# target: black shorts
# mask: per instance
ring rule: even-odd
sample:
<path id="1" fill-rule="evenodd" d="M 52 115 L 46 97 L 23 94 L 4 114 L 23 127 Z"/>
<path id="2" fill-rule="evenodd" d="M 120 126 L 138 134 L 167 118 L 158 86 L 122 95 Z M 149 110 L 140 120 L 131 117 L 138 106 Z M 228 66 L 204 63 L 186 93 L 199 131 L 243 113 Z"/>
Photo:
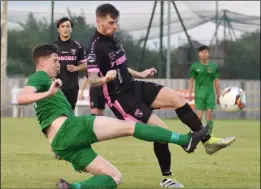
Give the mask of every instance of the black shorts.
<path id="1" fill-rule="evenodd" d="M 131 89 L 121 94 L 116 97 L 112 97 L 112 102 L 111 106 L 109 103 L 109 105 L 114 114 L 118 119 L 125 120 L 131 120 L 136 121 L 138 120 L 144 123 L 147 123 L 152 113 L 153 108 L 152 110 L 151 106 L 154 101 L 156 98 L 159 92 L 163 87 L 162 85 L 159 85 L 155 83 L 150 82 L 138 81 L 134 81 Z"/>
<path id="2" fill-rule="evenodd" d="M 79 88 L 73 88 L 71 89 L 61 89 L 64 94 L 69 102 L 72 108 L 73 111 L 75 108 L 78 97 L 78 94 Z"/>
<path id="3" fill-rule="evenodd" d="M 104 110 L 105 108 L 105 101 L 103 93 L 102 87 L 91 87 L 89 93 L 90 101 L 90 105 L 91 109 L 98 108 L 96 109 Z"/>

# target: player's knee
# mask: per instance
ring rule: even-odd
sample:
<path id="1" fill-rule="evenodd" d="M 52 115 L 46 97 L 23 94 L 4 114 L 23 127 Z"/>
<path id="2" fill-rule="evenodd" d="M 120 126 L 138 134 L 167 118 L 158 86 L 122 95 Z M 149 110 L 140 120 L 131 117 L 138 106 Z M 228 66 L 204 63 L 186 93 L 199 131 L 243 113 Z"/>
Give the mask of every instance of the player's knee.
<path id="1" fill-rule="evenodd" d="M 183 106 L 186 102 L 185 98 L 182 92 L 176 91 L 174 93 L 174 98 L 172 98 L 173 107 L 174 107 L 178 108 Z"/>
<path id="2" fill-rule="evenodd" d="M 121 135 L 124 136 L 133 136 L 135 128 L 133 125 L 133 127 L 129 125 L 126 125 L 126 127 L 122 129 L 121 130 Z"/>
<path id="3" fill-rule="evenodd" d="M 131 120 L 132 121 L 126 120 L 117 120 L 120 122 L 118 123 L 122 125 L 122 127 L 120 127 L 120 131 L 118 132 L 120 132 L 122 136 L 133 136 L 135 129 L 136 122 Z"/>
<path id="4" fill-rule="evenodd" d="M 120 172 L 121 171 L 116 170 L 111 176 L 117 185 L 119 185 L 121 183 L 122 175 Z"/>

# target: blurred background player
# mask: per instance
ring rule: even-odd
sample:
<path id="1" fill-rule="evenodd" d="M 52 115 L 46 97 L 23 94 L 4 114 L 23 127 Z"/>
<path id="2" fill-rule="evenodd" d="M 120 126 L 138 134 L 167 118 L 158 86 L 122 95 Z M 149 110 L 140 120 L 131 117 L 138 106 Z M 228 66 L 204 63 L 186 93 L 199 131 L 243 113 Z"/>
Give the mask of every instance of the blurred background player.
<path id="1" fill-rule="evenodd" d="M 60 72 L 57 77 L 61 79 L 63 83 L 61 89 L 66 97 L 70 104 L 72 109 L 74 110 L 77 101 L 79 88 L 79 78 L 78 71 L 82 70 L 86 70 L 87 66 L 86 65 L 86 61 L 85 50 L 82 44 L 77 41 L 71 39 L 71 36 L 73 25 L 72 21 L 68 17 L 64 17 L 57 21 L 57 27 L 59 35 L 58 39 L 54 43 L 59 47 L 60 53 L 59 51 Z"/>
<path id="2" fill-rule="evenodd" d="M 80 43 L 76 41 L 71 39 L 71 36 L 73 25 L 72 21 L 68 17 L 64 17 L 59 19 L 57 23 L 57 27 L 59 35 L 58 39 L 53 43 L 58 46 L 59 50 L 60 73 L 56 77 L 62 80 L 63 84 L 64 85 L 60 88 L 66 97 L 71 106 L 72 110 L 74 110 L 77 102 L 79 87 L 79 82 L 78 84 L 79 78 L 78 71 L 82 70 L 86 70 L 87 67 L 86 62 L 85 49 Z M 56 160 L 61 158 L 55 154 Z"/>
<path id="3" fill-rule="evenodd" d="M 207 124 L 213 129 L 213 111 L 216 107 L 216 103 L 219 103 L 219 96 L 220 92 L 219 81 L 219 73 L 217 64 L 216 64 L 209 60 L 209 46 L 203 45 L 198 48 L 198 53 L 200 61 L 196 62 L 191 65 L 190 73 L 189 86 L 189 100 L 192 100 L 192 95 L 194 83 L 195 80 L 195 87 L 194 91 L 195 97 L 195 105 L 196 113 L 201 120 L 205 111 L 206 115 Z M 214 138 L 217 140 L 221 140 L 222 139 Z"/>
<path id="4" fill-rule="evenodd" d="M 105 105 L 105 101 L 103 93 L 102 89 L 103 90 L 101 86 L 96 86 L 98 87 L 90 87 L 89 90 L 90 109 L 90 111 L 91 115 L 95 115 L 102 116 L 104 113 Z M 80 89 L 79 99 L 82 100 L 84 99 L 84 90 L 86 89 L 88 82 L 88 73 L 86 73 L 86 76 L 85 76 L 81 86 Z"/>

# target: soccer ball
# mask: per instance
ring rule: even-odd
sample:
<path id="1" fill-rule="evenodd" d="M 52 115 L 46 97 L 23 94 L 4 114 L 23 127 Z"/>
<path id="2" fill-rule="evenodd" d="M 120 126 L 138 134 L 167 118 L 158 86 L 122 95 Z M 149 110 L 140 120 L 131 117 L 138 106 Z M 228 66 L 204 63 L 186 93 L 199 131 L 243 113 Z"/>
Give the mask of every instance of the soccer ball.
<path id="1" fill-rule="evenodd" d="M 220 104 L 222 109 L 227 112 L 237 112 L 241 110 L 245 107 L 246 103 L 246 96 L 244 92 L 241 88 L 237 87 L 228 87 L 224 89 L 220 97 Z"/>

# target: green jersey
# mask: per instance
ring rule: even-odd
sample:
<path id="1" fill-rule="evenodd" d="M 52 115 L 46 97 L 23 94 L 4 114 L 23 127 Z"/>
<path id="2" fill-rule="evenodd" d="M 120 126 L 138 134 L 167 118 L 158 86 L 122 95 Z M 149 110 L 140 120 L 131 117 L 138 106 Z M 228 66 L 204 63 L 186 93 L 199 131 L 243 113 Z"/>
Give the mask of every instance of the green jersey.
<path id="1" fill-rule="evenodd" d="M 190 74 L 190 78 L 193 78 L 195 81 L 195 96 L 201 98 L 207 97 L 205 96 L 207 95 L 211 95 L 215 93 L 213 81 L 217 78 L 219 78 L 218 65 L 212 62 L 207 62 L 209 63 L 205 65 L 199 62 L 198 62 L 191 64 Z"/>
<path id="2" fill-rule="evenodd" d="M 36 113 L 37 118 L 43 132 L 44 132 L 44 129 L 48 127 L 55 119 L 62 115 L 65 115 L 69 117 L 74 115 L 74 114 L 69 103 L 61 90 L 59 89 L 55 95 L 48 97 L 33 103 L 33 107 Z M 26 85 L 27 86 L 32 86 L 36 88 L 38 93 L 39 92 L 44 92 L 48 91 L 52 83 L 52 80 L 45 71 L 38 71 L 31 75 Z"/>

